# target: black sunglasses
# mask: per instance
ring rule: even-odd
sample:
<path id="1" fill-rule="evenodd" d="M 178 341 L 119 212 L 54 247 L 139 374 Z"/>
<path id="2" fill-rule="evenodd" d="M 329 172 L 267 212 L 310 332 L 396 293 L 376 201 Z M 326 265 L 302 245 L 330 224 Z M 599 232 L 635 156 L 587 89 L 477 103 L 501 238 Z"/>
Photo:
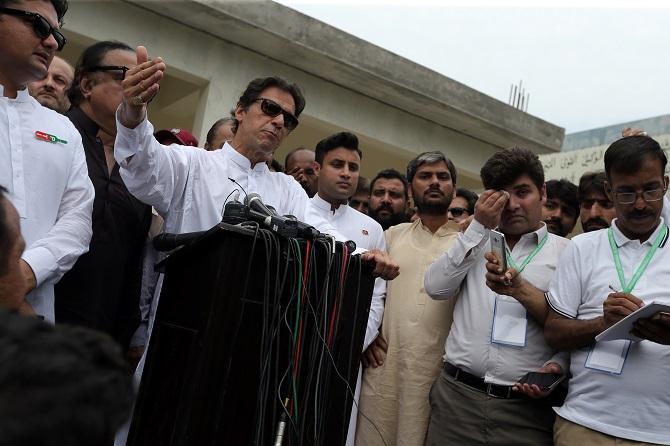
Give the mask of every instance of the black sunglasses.
<path id="1" fill-rule="evenodd" d="M 269 99 L 265 98 L 259 98 L 255 101 L 261 101 L 260 105 L 262 112 L 271 117 L 275 117 L 282 113 L 284 121 L 284 126 L 290 131 L 294 130 L 298 126 L 299 122 L 297 117 L 283 109 L 280 105 L 273 101 Z"/>
<path id="2" fill-rule="evenodd" d="M 63 34 L 49 23 L 44 17 L 37 13 L 10 8 L 0 7 L 0 13 L 19 17 L 24 20 L 31 22 L 35 33 L 40 39 L 46 39 L 52 34 L 58 45 L 58 51 L 61 51 L 67 42 L 67 40 Z"/>
<path id="3" fill-rule="evenodd" d="M 468 213 L 468 210 L 464 208 L 458 207 L 453 207 L 448 209 L 448 211 L 451 213 L 453 217 L 457 217 L 457 218 L 461 216 L 465 213 Z"/>
<path id="4" fill-rule="evenodd" d="M 124 80 L 125 78 L 126 72 L 131 68 L 129 68 L 125 66 L 116 66 L 107 65 L 103 66 L 95 66 L 88 69 L 85 71 L 92 72 L 97 72 L 102 71 L 106 72 L 113 71 L 118 71 L 122 72 L 122 75 L 120 80 Z"/>

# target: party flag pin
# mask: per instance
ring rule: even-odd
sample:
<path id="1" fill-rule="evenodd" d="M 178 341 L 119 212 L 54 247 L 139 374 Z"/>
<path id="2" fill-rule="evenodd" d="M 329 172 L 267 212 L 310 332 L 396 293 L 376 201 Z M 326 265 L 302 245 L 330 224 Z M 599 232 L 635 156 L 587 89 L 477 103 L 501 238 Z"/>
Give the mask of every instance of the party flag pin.
<path id="1" fill-rule="evenodd" d="M 67 141 L 60 138 L 54 135 L 52 135 L 42 131 L 36 131 L 35 133 L 35 137 L 40 140 L 41 140 L 55 144 L 58 143 L 67 144 Z"/>

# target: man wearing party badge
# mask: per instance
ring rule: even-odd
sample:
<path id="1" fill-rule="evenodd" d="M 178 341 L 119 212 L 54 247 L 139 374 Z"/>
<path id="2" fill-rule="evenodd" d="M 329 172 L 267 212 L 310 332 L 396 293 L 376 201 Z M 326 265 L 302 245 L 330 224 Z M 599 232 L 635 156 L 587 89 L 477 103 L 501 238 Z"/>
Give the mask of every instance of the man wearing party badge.
<path id="1" fill-rule="evenodd" d="M 640 341 L 624 339 L 595 343 L 595 336 L 636 310 L 652 302 L 670 304 L 668 285 L 670 281 L 670 250 L 667 246 L 668 229 L 661 215 L 664 195 L 668 186 L 668 177 L 664 175 L 667 159 L 658 142 L 644 135 L 621 138 L 607 149 L 604 157 L 607 180 L 605 191 L 614 204 L 617 216 L 610 227 L 576 236 L 562 258 L 547 295 L 547 301 L 551 307 L 545 327 L 546 341 L 555 348 L 571 351 L 571 373 L 568 395 L 563 406 L 558 409 L 554 433 L 556 445 L 589 444 L 616 445 L 670 444 L 670 392 L 670 318 L 662 313 L 636 323 L 632 332 Z"/>
<path id="2" fill-rule="evenodd" d="M 506 236 L 508 263 L 521 273 L 515 277 L 515 287 L 522 279 L 540 290 L 547 290 L 561 253 L 570 241 L 548 232 L 542 220 L 542 204 L 545 199 L 544 172 L 538 157 L 527 149 L 512 148 L 496 152 L 481 169 L 481 178 L 487 190 L 481 194 L 475 207 L 474 219 L 467 229 L 444 255 L 431 265 L 425 277 L 425 291 L 435 299 L 456 299 L 453 322 L 446 344 L 444 369 L 433 385 L 430 396 L 432 410 L 426 445 L 457 444 L 480 445 L 551 445 L 554 415 L 549 405 L 542 400 L 531 400 L 511 388 L 527 372 L 536 370 L 552 360 L 555 351 L 546 344 L 543 335 L 543 326 L 547 311 L 543 294 L 523 294 L 516 298 L 495 292 L 487 286 L 487 260 L 485 256 L 491 250 L 489 240 L 491 230 L 496 229 Z"/>

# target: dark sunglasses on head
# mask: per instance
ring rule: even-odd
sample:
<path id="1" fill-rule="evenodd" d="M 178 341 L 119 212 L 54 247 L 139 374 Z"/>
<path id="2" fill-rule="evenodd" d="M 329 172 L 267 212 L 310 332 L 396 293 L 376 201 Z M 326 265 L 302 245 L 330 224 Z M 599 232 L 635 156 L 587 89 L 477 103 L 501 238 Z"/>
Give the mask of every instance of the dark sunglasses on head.
<path id="1" fill-rule="evenodd" d="M 125 78 L 126 73 L 129 69 L 128 67 L 124 66 L 94 66 L 87 70 L 89 72 L 97 72 L 102 71 L 107 72 L 114 71 L 118 71 L 122 72 L 121 79 L 122 80 L 126 79 Z"/>
<path id="2" fill-rule="evenodd" d="M 468 213 L 468 210 L 464 208 L 458 207 L 453 207 L 448 209 L 450 213 L 451 213 L 453 217 L 457 217 L 457 218 L 461 216 L 465 213 Z"/>
<path id="3" fill-rule="evenodd" d="M 263 113 L 271 117 L 275 117 L 282 113 L 284 121 L 284 126 L 290 131 L 294 130 L 298 126 L 299 122 L 297 117 L 283 109 L 280 105 L 273 101 L 269 99 L 263 98 L 259 98 L 255 100 L 260 102 L 260 106 Z"/>
<path id="4" fill-rule="evenodd" d="M 58 51 L 61 51 L 67 42 L 65 36 L 58 30 L 51 25 L 44 17 L 37 13 L 10 8 L 0 7 L 0 14 L 4 14 L 16 16 L 26 21 L 31 22 L 35 33 L 40 39 L 46 39 L 52 34 L 58 45 Z"/>

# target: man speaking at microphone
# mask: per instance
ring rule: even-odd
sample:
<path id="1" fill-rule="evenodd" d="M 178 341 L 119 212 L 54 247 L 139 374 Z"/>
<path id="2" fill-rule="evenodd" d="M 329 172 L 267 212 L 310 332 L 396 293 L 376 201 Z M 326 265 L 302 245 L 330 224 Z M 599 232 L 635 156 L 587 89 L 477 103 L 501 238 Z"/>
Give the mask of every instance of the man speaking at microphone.
<path id="1" fill-rule="evenodd" d="M 243 195 L 254 192 L 262 196 L 265 204 L 273 207 L 279 215 L 291 214 L 303 221 L 308 196 L 299 184 L 291 176 L 269 171 L 266 162 L 288 134 L 298 126 L 298 117 L 305 107 L 305 100 L 298 86 L 276 76 L 254 79 L 246 87 L 232 113 L 234 138 L 217 151 L 187 150 L 177 145 L 163 146 L 153 136 L 154 130 L 147 118 L 147 104 L 158 93 L 166 66 L 161 58 L 148 59 L 147 49 L 141 46 L 137 50 L 137 65 L 128 71 L 123 82 L 123 100 L 117 112 L 117 135 L 113 154 L 120 167 L 120 173 L 129 191 L 138 199 L 153 206 L 165 218 L 165 232 L 180 233 L 207 230 L 221 221 L 224 204 L 237 188 Z M 397 276 L 397 266 L 382 252 L 363 254 L 364 259 L 377 262 L 373 274 L 388 278 Z"/>

